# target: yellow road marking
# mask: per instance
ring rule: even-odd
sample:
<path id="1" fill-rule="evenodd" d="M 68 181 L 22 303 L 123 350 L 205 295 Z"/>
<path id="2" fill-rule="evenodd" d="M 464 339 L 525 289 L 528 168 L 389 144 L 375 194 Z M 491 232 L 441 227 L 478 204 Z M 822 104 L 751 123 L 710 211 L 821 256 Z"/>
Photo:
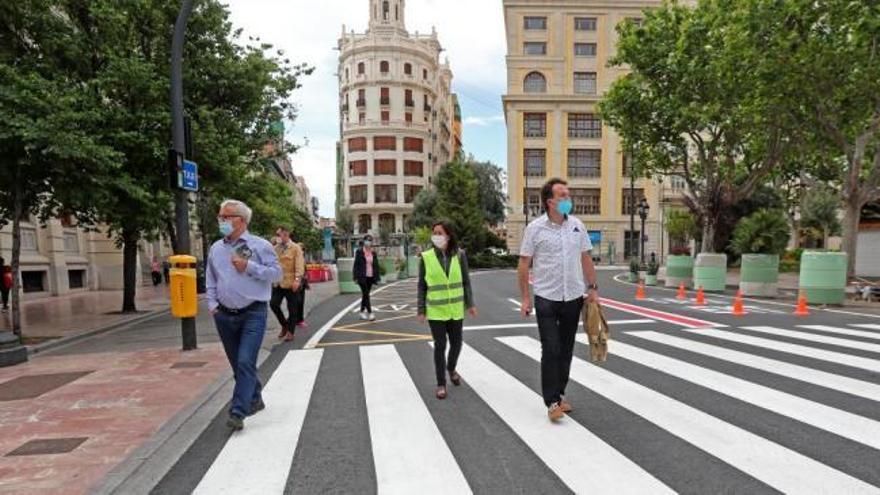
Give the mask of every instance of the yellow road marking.
<path id="1" fill-rule="evenodd" d="M 372 335 L 392 336 L 405 337 L 426 337 L 424 336 L 430 337 L 430 335 L 409 333 L 395 332 L 375 330 L 362 330 L 345 327 L 336 327 L 331 330 L 336 331 L 354 333 Z"/>
<path id="2" fill-rule="evenodd" d="M 368 340 L 331 343 L 321 343 L 316 346 L 319 347 L 342 346 L 349 345 L 381 344 L 384 343 L 395 343 L 408 342 L 423 341 L 431 339 L 430 335 L 424 337 L 389 339 Z"/>
<path id="3" fill-rule="evenodd" d="M 415 313 L 410 313 L 400 316 L 392 317 L 384 319 L 379 319 L 372 321 L 365 322 L 359 323 L 348 324 L 344 325 L 344 328 L 360 327 L 361 326 L 373 324 L 388 321 L 410 318 L 417 315 Z"/>

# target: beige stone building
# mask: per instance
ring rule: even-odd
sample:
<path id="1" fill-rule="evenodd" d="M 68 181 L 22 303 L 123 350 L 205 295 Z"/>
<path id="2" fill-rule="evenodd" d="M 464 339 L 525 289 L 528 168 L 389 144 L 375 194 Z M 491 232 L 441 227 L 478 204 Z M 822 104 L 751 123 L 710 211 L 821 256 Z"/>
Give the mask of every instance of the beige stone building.
<path id="1" fill-rule="evenodd" d="M 405 0 L 370 0 L 361 2 L 369 11 L 369 27 L 365 33 L 346 32 L 345 26 L 338 44 L 339 54 L 340 147 L 337 174 L 338 207 L 351 208 L 357 233 L 377 233 L 383 226 L 391 232 L 404 232 L 417 193 L 430 184 L 439 167 L 450 161 L 461 144 L 460 126 L 456 126 L 456 102 L 451 91 L 452 73 L 448 61 L 440 63 L 442 49 L 435 30 L 429 34 L 409 33 L 405 26 Z"/>
<path id="2" fill-rule="evenodd" d="M 660 0 L 503 0 L 506 27 L 508 88 L 503 98 L 508 134 L 508 192 L 511 214 L 508 220 L 507 242 L 511 252 L 518 252 L 525 224 L 541 214 L 539 194 L 541 186 L 549 177 L 560 177 L 568 180 L 575 205 L 575 214 L 584 221 L 594 242 L 594 255 L 604 262 L 622 262 L 630 250 L 630 182 L 626 153 L 613 129 L 603 124 L 597 114 L 597 105 L 603 94 L 625 71 L 607 66 L 615 52 L 617 24 L 630 20 L 638 23 L 643 10 L 660 4 Z M 674 178 L 663 183 L 639 178 L 635 182 L 635 205 L 644 196 L 650 208 L 646 224 L 645 253 L 656 252 L 660 258 L 668 243 L 662 230 L 662 212 L 679 204 L 684 185 L 682 180 Z M 636 215 L 633 252 L 637 252 L 642 220 Z"/>

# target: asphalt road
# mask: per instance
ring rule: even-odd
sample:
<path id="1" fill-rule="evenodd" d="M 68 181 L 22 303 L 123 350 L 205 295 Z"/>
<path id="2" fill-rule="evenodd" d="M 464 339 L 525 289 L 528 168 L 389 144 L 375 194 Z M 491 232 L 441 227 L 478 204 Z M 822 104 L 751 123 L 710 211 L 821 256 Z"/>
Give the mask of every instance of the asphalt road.
<path id="1" fill-rule="evenodd" d="M 729 298 L 710 295 L 707 307 L 675 299 L 675 291 L 648 288 L 648 301 L 634 301 L 634 288 L 611 279 L 617 272 L 601 272 L 600 283 L 613 338 L 607 363 L 589 364 L 587 346 L 578 342 L 567 395 L 576 409 L 559 424 L 549 424 L 540 396 L 538 335 L 533 318 L 523 321 L 519 313 L 514 272 L 486 272 L 473 275 L 479 318 L 466 320 L 465 349 L 458 367 L 465 384 L 450 388 L 446 401 L 436 400 L 430 332 L 415 320 L 415 282 L 411 280 L 381 287 L 373 299 L 378 321 L 364 323 L 350 309 L 355 296 L 341 296 L 319 307 L 310 317 L 310 331 L 298 334 L 295 343 L 278 346 L 261 367 L 268 409 L 247 420 L 244 431 L 231 435 L 225 428 L 225 415 L 219 415 L 155 488 L 153 493 L 374 493 L 378 492 L 467 493 L 666 493 L 770 492 L 880 493 L 880 317 L 814 308 L 810 317 L 794 317 L 790 304 L 746 301 L 747 316 L 731 316 Z"/>

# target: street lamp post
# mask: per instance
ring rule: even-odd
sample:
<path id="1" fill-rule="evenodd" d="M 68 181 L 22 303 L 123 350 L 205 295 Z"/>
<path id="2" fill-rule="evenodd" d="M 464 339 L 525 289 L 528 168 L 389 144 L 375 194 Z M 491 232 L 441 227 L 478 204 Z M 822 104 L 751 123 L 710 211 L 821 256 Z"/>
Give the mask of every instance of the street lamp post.
<path id="1" fill-rule="evenodd" d="M 630 212 L 630 223 L 631 228 L 629 232 L 629 250 L 626 254 L 631 260 L 634 256 L 633 252 L 635 249 L 635 238 L 634 234 L 635 226 L 635 211 L 636 207 L 635 202 L 635 162 L 633 148 L 630 146 L 629 159 L 630 187 L 629 203 L 628 205 Z"/>
<path id="2" fill-rule="evenodd" d="M 181 8 L 174 29 L 171 54 L 171 104 L 174 152 L 178 157 L 184 155 L 186 150 L 186 143 L 183 102 L 182 65 L 183 48 L 187 21 L 193 9 L 193 0 L 182 0 Z M 177 242 L 177 254 L 191 254 L 188 197 L 188 192 L 179 187 L 175 192 L 175 207 Z M 194 350 L 197 346 L 195 318 L 182 318 L 181 323 L 181 330 L 183 350 Z"/>
<path id="3" fill-rule="evenodd" d="M 648 214 L 650 208 L 646 200 L 643 196 L 640 201 L 638 208 L 638 214 L 641 220 L 640 243 L 640 255 L 641 263 L 644 264 L 645 262 L 645 224 Z"/>

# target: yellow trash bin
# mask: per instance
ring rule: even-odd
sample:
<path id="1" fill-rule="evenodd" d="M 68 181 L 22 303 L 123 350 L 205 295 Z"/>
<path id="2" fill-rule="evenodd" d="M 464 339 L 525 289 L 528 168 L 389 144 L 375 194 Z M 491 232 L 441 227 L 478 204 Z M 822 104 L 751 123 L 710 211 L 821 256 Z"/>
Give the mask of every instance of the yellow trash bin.
<path id="1" fill-rule="evenodd" d="M 170 287 L 171 309 L 173 316 L 180 318 L 196 317 L 198 310 L 196 257 L 188 255 L 176 255 L 169 258 L 171 264 L 170 275 Z"/>

